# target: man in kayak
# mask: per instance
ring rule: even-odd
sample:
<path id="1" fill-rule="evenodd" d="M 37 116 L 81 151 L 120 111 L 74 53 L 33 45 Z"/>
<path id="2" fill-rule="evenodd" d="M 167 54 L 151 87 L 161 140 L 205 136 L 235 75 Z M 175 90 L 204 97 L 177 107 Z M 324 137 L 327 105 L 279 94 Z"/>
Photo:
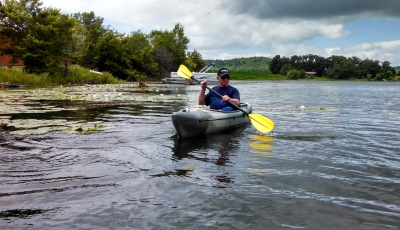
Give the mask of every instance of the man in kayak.
<path id="1" fill-rule="evenodd" d="M 210 110 L 211 109 L 226 111 L 231 111 L 237 109 L 231 105 L 226 101 L 229 101 L 235 105 L 240 106 L 240 95 L 239 90 L 229 84 L 230 76 L 230 71 L 226 68 L 221 68 L 218 72 L 217 77 L 219 85 L 212 88 L 214 90 L 222 96 L 222 98 L 212 92 L 205 93 L 206 89 L 207 81 L 201 82 L 201 91 L 199 97 L 199 105 L 205 105 L 210 106 Z"/>

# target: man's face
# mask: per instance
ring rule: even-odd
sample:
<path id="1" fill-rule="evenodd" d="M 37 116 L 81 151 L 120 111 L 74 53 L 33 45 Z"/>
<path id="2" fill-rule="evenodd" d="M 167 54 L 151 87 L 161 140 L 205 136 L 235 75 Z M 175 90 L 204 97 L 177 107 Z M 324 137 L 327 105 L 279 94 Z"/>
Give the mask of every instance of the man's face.
<path id="1" fill-rule="evenodd" d="M 221 87 L 225 87 L 229 86 L 230 75 L 226 74 L 227 75 L 219 76 L 217 78 L 219 82 L 219 86 Z"/>

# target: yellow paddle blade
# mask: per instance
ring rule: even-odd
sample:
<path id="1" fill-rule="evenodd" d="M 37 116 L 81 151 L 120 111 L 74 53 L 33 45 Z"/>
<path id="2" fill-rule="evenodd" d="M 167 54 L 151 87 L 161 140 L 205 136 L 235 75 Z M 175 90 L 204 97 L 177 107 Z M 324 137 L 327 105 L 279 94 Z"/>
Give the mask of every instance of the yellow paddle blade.
<path id="1" fill-rule="evenodd" d="M 181 78 L 191 79 L 192 75 L 192 73 L 190 71 L 185 65 L 181 64 L 177 72 L 178 76 L 183 77 Z"/>
<path id="2" fill-rule="evenodd" d="M 272 131 L 274 127 L 274 123 L 269 119 L 259 114 L 248 114 L 248 118 L 249 117 L 252 124 L 257 130 L 263 133 L 267 133 Z"/>

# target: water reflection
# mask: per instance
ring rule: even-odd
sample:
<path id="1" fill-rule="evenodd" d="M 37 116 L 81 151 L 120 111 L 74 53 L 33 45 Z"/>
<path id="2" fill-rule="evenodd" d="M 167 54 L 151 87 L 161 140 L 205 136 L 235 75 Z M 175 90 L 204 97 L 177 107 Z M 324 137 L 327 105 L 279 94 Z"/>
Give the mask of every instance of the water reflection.
<path id="1" fill-rule="evenodd" d="M 274 139 L 274 137 L 270 136 L 256 135 L 252 135 L 249 142 L 250 152 L 254 153 L 255 154 L 270 157 L 272 156 L 272 152 L 273 146 L 272 142 Z"/>
<path id="2" fill-rule="evenodd" d="M 195 138 L 181 139 L 178 138 L 174 139 L 173 153 L 173 160 L 178 161 L 182 160 L 185 158 L 193 159 L 208 163 L 212 163 L 218 166 L 228 167 L 232 165 L 230 158 L 232 153 L 237 153 L 239 148 L 239 139 L 241 134 L 245 127 L 242 127 L 226 133 L 203 136 Z M 218 170 L 217 174 L 213 175 L 213 178 L 219 183 L 212 187 L 221 188 L 226 188 L 227 184 L 235 183 L 235 178 L 225 170 Z M 204 171 L 211 171 L 215 170 L 215 165 L 214 167 L 205 169 Z"/>
<path id="3" fill-rule="evenodd" d="M 273 136 L 276 138 L 290 140 L 309 141 L 320 141 L 324 139 L 337 139 L 340 135 L 336 133 L 332 132 L 287 132 L 283 133 L 275 134 Z"/>
<path id="4" fill-rule="evenodd" d="M 235 151 L 237 148 L 231 141 L 229 137 L 213 135 L 210 136 L 205 136 L 197 138 L 181 139 L 174 139 L 173 156 L 173 160 L 181 160 L 184 158 L 189 158 L 199 160 L 205 162 L 212 162 L 220 166 L 226 166 L 229 161 L 229 151 Z M 218 156 L 217 159 L 213 159 L 213 156 L 208 153 L 213 150 L 218 152 Z"/>
<path id="5" fill-rule="evenodd" d="M 49 211 L 50 210 L 34 209 L 16 209 L 12 210 L 0 211 L 0 218 L 3 219 L 9 219 L 12 217 L 24 218 L 28 218 L 33 215 L 36 215 L 45 213 Z"/>
<path id="6" fill-rule="evenodd" d="M 182 139 L 174 138 L 173 155 L 173 160 L 181 160 L 184 158 L 191 158 L 199 160 L 206 162 L 212 162 L 220 166 L 226 166 L 229 162 L 229 153 L 238 150 L 238 139 L 246 126 L 244 126 L 224 133 L 214 134 L 192 138 Z M 218 159 L 212 159 L 207 153 L 213 152 L 211 151 L 218 151 Z"/>

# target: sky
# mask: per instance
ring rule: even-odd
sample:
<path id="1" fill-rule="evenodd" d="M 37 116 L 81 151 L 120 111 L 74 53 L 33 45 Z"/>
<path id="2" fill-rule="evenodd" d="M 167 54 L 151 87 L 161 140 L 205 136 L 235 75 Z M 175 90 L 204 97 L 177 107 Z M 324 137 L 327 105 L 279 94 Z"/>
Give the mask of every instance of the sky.
<path id="1" fill-rule="evenodd" d="M 122 33 L 128 33 L 138 31 L 148 33 L 154 30 L 172 30 L 177 23 L 183 25 L 185 34 L 190 40 L 188 51 L 196 50 L 202 55 L 203 59 L 227 59 L 260 56 L 272 58 L 276 55 L 287 56 L 312 54 L 327 57 L 337 55 L 384 61 L 389 61 L 392 66 L 400 66 L 400 0 L 245 0 L 86 0 L 42 0 L 44 6 L 58 9 L 67 14 L 93 11 L 95 15 L 104 19 L 104 25 Z"/>

